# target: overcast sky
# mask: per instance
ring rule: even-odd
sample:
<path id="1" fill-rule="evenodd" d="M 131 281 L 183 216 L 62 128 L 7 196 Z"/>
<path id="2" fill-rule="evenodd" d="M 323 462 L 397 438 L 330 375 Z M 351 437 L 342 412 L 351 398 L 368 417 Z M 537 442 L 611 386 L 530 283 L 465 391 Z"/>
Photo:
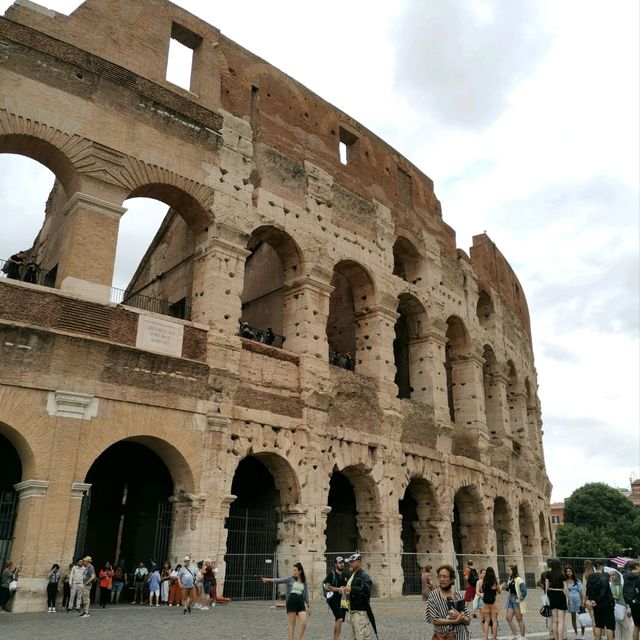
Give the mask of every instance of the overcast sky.
<path id="1" fill-rule="evenodd" d="M 487 231 L 515 269 L 528 297 L 543 414 L 546 469 L 554 486 L 552 500 L 561 500 L 587 481 L 602 481 L 623 488 L 640 473 L 639 380 L 639 108 L 639 3 L 635 0 L 410 0 L 391 2 L 365 0 L 310 2 L 247 0 L 216 2 L 182 0 L 176 3 L 221 29 L 224 34 L 286 72 L 381 136 L 434 180 L 446 222 L 456 229 L 458 246 L 468 251 L 472 235 Z M 52 182 L 51 174 L 31 160 L 0 155 L 1 258 L 30 245 L 42 219 L 42 208 Z M 122 222 L 115 286 L 124 286 L 167 209 L 136 200 L 127 202 L 130 210 Z M 46 0 L 45 6 L 68 14 L 81 2 Z M 11 3 L 0 0 L 0 14 Z"/>

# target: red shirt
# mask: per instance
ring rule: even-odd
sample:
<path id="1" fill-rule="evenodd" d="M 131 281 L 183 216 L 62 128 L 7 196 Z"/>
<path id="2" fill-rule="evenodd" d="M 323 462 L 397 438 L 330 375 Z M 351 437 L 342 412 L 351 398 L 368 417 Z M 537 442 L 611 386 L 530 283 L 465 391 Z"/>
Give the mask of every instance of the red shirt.
<path id="1" fill-rule="evenodd" d="M 113 571 L 111 569 L 105 570 L 106 569 L 101 569 L 98 575 L 99 579 L 99 587 L 109 588 L 112 584 Z"/>

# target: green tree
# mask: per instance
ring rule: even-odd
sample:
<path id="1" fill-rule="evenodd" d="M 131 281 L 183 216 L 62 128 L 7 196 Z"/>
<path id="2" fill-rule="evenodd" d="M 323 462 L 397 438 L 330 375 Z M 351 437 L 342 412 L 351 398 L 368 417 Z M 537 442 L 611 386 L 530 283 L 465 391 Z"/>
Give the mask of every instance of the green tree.
<path id="1" fill-rule="evenodd" d="M 588 483 L 578 489 L 565 501 L 564 512 L 564 525 L 556 530 L 557 551 L 559 556 L 609 556 L 623 553 L 632 554 L 640 552 L 640 508 L 635 506 L 617 490 L 603 483 Z"/>

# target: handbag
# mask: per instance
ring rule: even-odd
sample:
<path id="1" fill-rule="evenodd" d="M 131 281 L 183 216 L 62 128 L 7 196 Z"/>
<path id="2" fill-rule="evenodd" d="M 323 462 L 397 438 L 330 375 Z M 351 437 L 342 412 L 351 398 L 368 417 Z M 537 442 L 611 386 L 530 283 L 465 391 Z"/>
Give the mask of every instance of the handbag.
<path id="1" fill-rule="evenodd" d="M 551 609 L 549 605 L 543 605 L 539 612 L 542 617 L 548 618 L 552 617 L 552 613 Z"/>
<path id="2" fill-rule="evenodd" d="M 9 584 L 9 591 L 16 591 L 18 587 L 18 583 L 17 580 L 13 579 Z"/>
<path id="3" fill-rule="evenodd" d="M 591 617 L 589 613 L 583 611 L 583 612 L 579 613 L 577 617 L 580 625 L 585 628 L 591 627 L 592 626 L 592 622 Z"/>
<path id="4" fill-rule="evenodd" d="M 625 620 L 626 614 L 626 606 L 619 604 L 615 604 L 614 613 L 615 619 L 617 622 L 621 622 Z"/>

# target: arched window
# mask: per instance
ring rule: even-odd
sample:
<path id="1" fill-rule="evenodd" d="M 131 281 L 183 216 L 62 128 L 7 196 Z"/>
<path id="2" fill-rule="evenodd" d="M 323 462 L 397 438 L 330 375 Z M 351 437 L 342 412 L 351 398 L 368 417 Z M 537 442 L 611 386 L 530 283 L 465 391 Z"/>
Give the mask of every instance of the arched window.
<path id="1" fill-rule="evenodd" d="M 482 288 L 479 293 L 479 296 L 476 308 L 476 312 L 478 320 L 481 326 L 482 327 L 487 329 L 493 326 L 494 316 L 494 306 L 490 295 Z"/>
<path id="2" fill-rule="evenodd" d="M 451 316 L 447 321 L 445 356 L 445 367 L 447 379 L 447 392 L 450 420 L 456 422 L 457 414 L 465 396 L 464 386 L 467 382 L 464 372 L 460 366 L 461 357 L 465 355 L 469 348 L 469 339 L 467 331 L 461 319 L 456 316 Z"/>
<path id="3" fill-rule="evenodd" d="M 430 395 L 429 380 L 424 354 L 420 354 L 421 346 L 422 326 L 426 324 L 426 310 L 420 301 L 410 294 L 400 294 L 398 308 L 398 318 L 395 325 L 394 358 L 396 369 L 395 382 L 398 388 L 398 397 L 403 398 L 427 401 Z"/>
<path id="4" fill-rule="evenodd" d="M 421 270 L 421 257 L 418 251 L 412 243 L 407 239 L 403 237 L 399 237 L 395 242 L 393 248 L 393 257 L 394 261 L 393 274 L 412 284 L 416 284 L 422 279 Z"/>

